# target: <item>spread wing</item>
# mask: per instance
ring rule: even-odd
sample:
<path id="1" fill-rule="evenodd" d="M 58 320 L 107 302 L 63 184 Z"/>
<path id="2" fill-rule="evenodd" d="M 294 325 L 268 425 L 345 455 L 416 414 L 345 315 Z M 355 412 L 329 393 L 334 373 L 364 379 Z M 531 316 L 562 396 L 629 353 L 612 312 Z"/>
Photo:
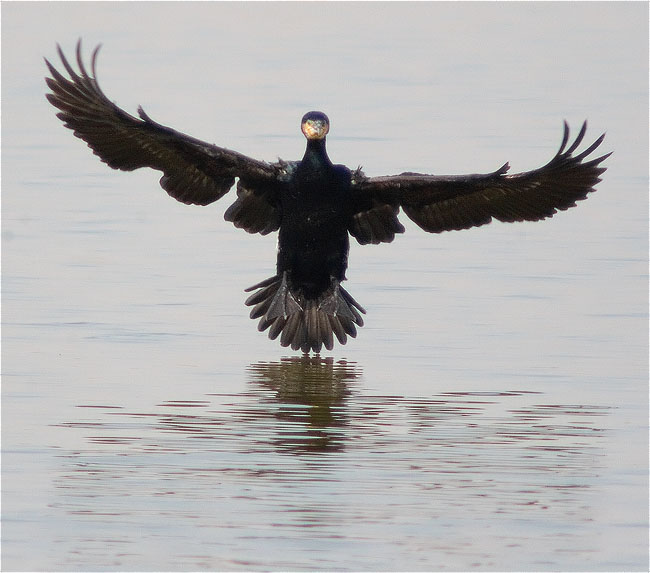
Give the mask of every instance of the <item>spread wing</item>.
<path id="1" fill-rule="evenodd" d="M 607 168 L 599 166 L 610 154 L 585 161 L 603 141 L 604 134 L 585 150 L 573 156 L 583 139 L 586 131 L 586 121 L 573 143 L 567 148 L 569 128 L 565 121 L 563 139 L 559 150 L 553 159 L 542 167 L 531 171 L 508 175 L 509 164 L 505 164 L 493 173 L 458 176 L 442 176 L 405 173 L 401 175 L 367 178 L 358 169 L 353 175 L 355 213 L 350 231 L 361 244 L 392 241 L 395 233 L 404 231 L 396 217 L 399 208 L 425 231 L 434 233 L 464 229 L 489 223 L 493 218 L 504 222 L 535 221 L 551 217 L 559 210 L 565 210 L 576 205 L 576 201 L 585 199 L 599 181 L 599 177 Z"/>
<path id="2" fill-rule="evenodd" d="M 110 101 L 102 91 L 96 79 L 95 65 L 99 46 L 93 51 L 91 63 L 92 76 L 85 68 L 81 55 L 81 41 L 76 50 L 78 72 L 74 70 L 58 46 L 58 52 L 69 78 L 64 77 L 49 61 L 45 60 L 51 74 L 46 80 L 51 92 L 45 97 L 60 111 L 57 115 L 75 135 L 85 141 L 97 156 L 112 168 L 127 171 L 145 167 L 162 171 L 161 186 L 174 198 L 186 204 L 207 205 L 221 198 L 234 184 L 235 177 L 239 177 L 247 196 L 249 209 L 244 209 L 245 222 L 237 225 L 248 230 L 247 222 L 250 218 L 256 230 L 272 229 L 279 221 L 274 192 L 278 174 L 277 166 L 249 158 L 239 153 L 204 142 L 154 122 L 140 107 L 138 111 L 139 118 L 132 116 Z M 265 207 L 261 215 L 249 214 L 250 204 L 254 210 L 260 204 Z"/>

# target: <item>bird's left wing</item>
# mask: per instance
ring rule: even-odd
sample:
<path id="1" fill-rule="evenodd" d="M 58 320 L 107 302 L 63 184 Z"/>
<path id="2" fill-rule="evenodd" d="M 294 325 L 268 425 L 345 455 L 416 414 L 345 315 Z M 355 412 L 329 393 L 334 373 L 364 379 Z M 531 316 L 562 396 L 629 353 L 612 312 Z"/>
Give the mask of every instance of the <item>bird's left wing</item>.
<path id="1" fill-rule="evenodd" d="M 599 165 L 611 154 L 584 161 L 603 141 L 604 134 L 585 150 L 573 156 L 585 136 L 586 121 L 576 139 L 568 148 L 569 128 L 565 121 L 563 140 L 559 150 L 553 159 L 542 167 L 531 171 L 508 175 L 508 163 L 492 173 L 456 176 L 442 176 L 405 173 L 401 175 L 367 178 L 359 170 L 353 173 L 354 214 L 350 232 L 361 243 L 390 241 L 398 230 L 397 214 L 399 207 L 425 231 L 435 233 L 452 230 L 460 230 L 489 223 L 493 218 L 503 222 L 535 221 L 551 217 L 559 210 L 565 210 L 576 205 L 576 201 L 585 199 L 599 181 L 599 176 L 607 169 Z"/>
<path id="2" fill-rule="evenodd" d="M 248 189 L 264 188 L 264 203 L 275 200 L 269 193 L 277 177 L 277 167 L 245 156 L 236 152 L 204 142 L 154 122 L 142 109 L 138 110 L 139 118 L 130 115 L 108 99 L 101 89 L 96 79 L 95 65 L 99 46 L 93 52 L 91 62 L 91 75 L 84 66 L 81 55 L 81 41 L 76 50 L 78 73 L 70 64 L 58 46 L 58 52 L 69 78 L 61 74 L 49 61 L 45 60 L 52 76 L 45 79 L 51 91 L 46 97 L 60 111 L 57 115 L 75 135 L 85 141 L 97 156 L 112 168 L 127 171 L 147 167 L 164 172 L 160 184 L 172 197 L 186 204 L 207 205 L 222 197 L 232 186 L 236 177 L 245 182 Z M 268 205 L 274 217 L 278 216 L 273 205 Z"/>

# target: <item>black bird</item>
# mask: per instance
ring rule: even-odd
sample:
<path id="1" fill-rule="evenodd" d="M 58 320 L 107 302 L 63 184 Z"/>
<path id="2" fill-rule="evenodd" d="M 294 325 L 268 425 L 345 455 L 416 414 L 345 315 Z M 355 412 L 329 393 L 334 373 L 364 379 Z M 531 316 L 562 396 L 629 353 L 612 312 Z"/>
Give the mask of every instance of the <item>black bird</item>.
<path id="1" fill-rule="evenodd" d="M 400 209 L 422 229 L 433 234 L 488 224 L 493 218 L 505 222 L 541 220 L 574 206 L 591 192 L 606 168 L 599 166 L 610 154 L 584 161 L 603 141 L 604 134 L 585 150 L 574 156 L 586 132 L 586 121 L 574 142 L 567 147 L 570 131 L 565 121 L 561 148 L 549 163 L 535 170 L 508 175 L 508 162 L 492 173 L 455 176 L 428 175 L 408 172 L 393 176 L 367 177 L 363 172 L 332 164 L 326 153 L 325 143 L 330 124 L 324 112 L 309 112 L 302 118 L 301 127 L 308 144 L 302 161 L 268 163 L 198 140 L 153 121 L 140 106 L 137 119 L 106 98 L 96 79 L 97 46 L 91 57 L 91 75 L 83 64 L 80 40 L 76 52 L 78 72 L 67 60 L 59 46 L 58 52 L 69 79 L 45 59 L 52 76 L 45 79 L 52 92 L 46 97 L 60 112 L 56 115 L 111 168 L 129 171 L 146 166 L 164 172 L 159 184 L 172 197 L 185 204 L 208 205 L 226 194 L 238 178 L 236 201 L 225 211 L 225 219 L 250 233 L 266 234 L 279 230 L 279 244 L 276 275 L 245 290 L 254 292 L 244 303 L 252 307 L 251 318 L 259 318 L 259 331 L 269 330 L 269 337 L 296 350 L 319 352 L 323 346 L 332 350 L 335 336 L 341 344 L 356 336 L 356 327 L 362 326 L 364 310 L 341 285 L 347 266 L 350 234 L 361 244 L 390 242 L 405 229 L 397 218 Z"/>

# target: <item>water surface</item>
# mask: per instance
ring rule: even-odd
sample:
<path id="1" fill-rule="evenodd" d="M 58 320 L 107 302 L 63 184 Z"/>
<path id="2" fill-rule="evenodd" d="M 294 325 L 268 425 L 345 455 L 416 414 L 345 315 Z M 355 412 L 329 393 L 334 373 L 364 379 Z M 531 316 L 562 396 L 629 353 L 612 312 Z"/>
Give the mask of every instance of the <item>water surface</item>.
<path id="1" fill-rule="evenodd" d="M 9 3 L 3 5 L 2 162 L 2 409 L 2 567 L 14 570 L 647 570 L 647 378 L 647 108 L 647 5 L 639 3 L 341 4 Z M 369 312 L 358 339 L 315 358 L 295 355 L 255 331 L 241 291 L 273 273 L 276 237 L 250 236 L 222 222 L 228 199 L 207 208 L 189 208 L 168 198 L 151 172 L 113 173 L 60 125 L 45 98 L 43 55 L 54 60 L 57 41 L 69 52 L 80 35 L 87 49 L 102 41 L 99 76 L 107 95 L 133 113 L 140 103 L 155 120 L 264 160 L 300 158 L 304 144 L 297 122 L 308 109 L 323 109 L 333 121 L 328 146 L 333 160 L 378 175 L 411 171 L 443 173 L 489 172 L 508 160 L 517 172 L 548 162 L 559 146 L 563 118 L 576 129 L 588 117 L 590 139 L 607 130 L 603 152 L 614 150 L 598 192 L 574 209 L 540 224 L 496 225 L 455 233 L 428 236 L 406 221 L 407 233 L 390 245 L 352 247 L 347 287 Z"/>

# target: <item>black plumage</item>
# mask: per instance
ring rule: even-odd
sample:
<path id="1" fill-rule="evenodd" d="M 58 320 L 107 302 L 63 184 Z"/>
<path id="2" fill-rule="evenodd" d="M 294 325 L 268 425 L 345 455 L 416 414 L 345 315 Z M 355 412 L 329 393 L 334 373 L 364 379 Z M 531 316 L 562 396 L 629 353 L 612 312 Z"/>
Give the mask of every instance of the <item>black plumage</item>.
<path id="1" fill-rule="evenodd" d="M 495 219 L 506 222 L 540 220 L 573 206 L 592 192 L 606 168 L 600 165 L 609 154 L 586 160 L 604 139 L 604 134 L 582 152 L 575 154 L 585 135 L 586 121 L 574 142 L 569 145 L 569 128 L 565 121 L 563 140 L 557 154 L 542 168 L 511 175 L 507 163 L 492 173 L 456 176 L 444 176 L 413 173 L 367 178 L 360 169 L 353 171 L 341 165 L 333 165 L 327 156 L 325 143 L 330 121 L 322 112 L 308 112 L 300 124 L 308 144 L 302 161 L 268 163 L 204 142 L 154 122 L 140 107 L 137 118 L 125 112 L 105 96 L 96 80 L 97 47 L 92 54 L 90 74 L 82 61 L 81 42 L 77 43 L 77 71 L 57 48 L 68 78 L 46 60 L 50 72 L 48 100 L 59 110 L 58 117 L 110 167 L 126 171 L 148 167 L 164 172 L 159 182 L 169 195 L 186 204 L 207 205 L 226 195 L 237 179 L 237 198 L 225 213 L 225 219 L 248 232 L 264 234 L 280 231 L 276 275 L 251 287 L 246 304 L 252 307 L 251 318 L 259 318 L 259 330 L 268 330 L 272 340 L 280 336 L 280 344 L 307 352 L 333 348 L 335 336 L 342 345 L 363 323 L 364 310 L 340 284 L 345 280 L 350 234 L 361 244 L 389 242 L 405 230 L 398 218 L 400 209 L 425 231 L 435 233 L 484 225 Z"/>

